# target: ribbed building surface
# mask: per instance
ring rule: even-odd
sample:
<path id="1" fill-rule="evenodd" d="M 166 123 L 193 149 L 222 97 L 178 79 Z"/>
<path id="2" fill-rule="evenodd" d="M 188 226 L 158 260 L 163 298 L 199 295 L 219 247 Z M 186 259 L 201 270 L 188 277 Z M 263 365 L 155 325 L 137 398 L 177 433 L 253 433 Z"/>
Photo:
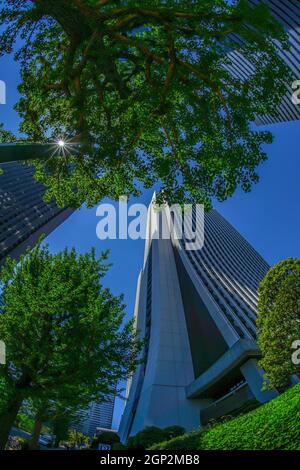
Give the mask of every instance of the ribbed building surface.
<path id="1" fill-rule="evenodd" d="M 174 217 L 167 207 L 158 215 L 152 204 L 149 208 L 144 264 L 138 280 L 135 310 L 135 324 L 145 341 L 143 355 L 145 363 L 140 365 L 128 384 L 127 401 L 119 432 L 123 441 L 147 426 L 165 427 L 177 424 L 191 431 L 213 419 L 236 410 L 250 400 L 264 402 L 277 395 L 276 391 L 262 392 L 263 372 L 257 364 L 260 353 L 255 341 L 256 336 L 257 288 L 270 267 L 247 241 L 215 210 L 204 214 L 204 243 L 202 248 L 191 249 L 190 240 L 197 227 L 196 209 L 186 225 L 183 238 L 175 236 L 170 224 L 172 220 L 180 226 L 176 211 Z M 167 240 L 157 236 L 157 228 L 162 221 L 166 223 L 172 236 Z"/>
<path id="2" fill-rule="evenodd" d="M 54 201 L 48 204 L 43 201 L 43 197 L 45 190 L 44 186 L 33 179 L 33 168 L 28 166 L 15 163 L 8 163 L 0 165 L 4 172 L 0 177 L 0 265 L 4 263 L 5 259 L 8 255 L 18 259 L 27 247 L 33 247 L 42 233 L 49 234 L 68 217 L 72 214 L 72 209 L 61 209 L 57 207 Z"/>
<path id="3" fill-rule="evenodd" d="M 263 259 L 251 246 L 217 211 L 213 210 L 205 215 L 205 243 L 201 250 L 196 251 L 183 249 L 187 240 L 180 240 L 181 249 L 185 250 L 186 256 L 199 280 L 206 288 L 215 302 L 221 310 L 226 320 L 231 327 L 235 338 L 256 339 L 256 320 L 258 296 L 257 291 L 260 281 L 267 273 L 269 266 Z"/>
<path id="4" fill-rule="evenodd" d="M 283 59 L 293 73 L 296 80 L 300 80 L 300 0 L 263 0 L 263 2 L 269 6 L 272 13 L 283 26 L 289 36 L 290 50 L 285 51 L 278 47 L 278 53 Z M 297 105 L 292 102 L 292 96 L 295 90 L 292 89 L 292 83 L 287 83 L 287 92 L 281 104 L 278 109 L 278 116 L 258 116 L 255 122 L 259 125 L 271 124 L 281 122 L 296 120 L 300 120 L 300 105 Z M 247 78 L 253 71 L 253 65 L 237 51 L 231 51 L 228 55 L 232 63 L 228 68 L 235 77 L 242 78 Z M 262 0 L 247 0 L 253 6 L 260 4 Z M 240 40 L 236 38 L 237 42 Z"/>

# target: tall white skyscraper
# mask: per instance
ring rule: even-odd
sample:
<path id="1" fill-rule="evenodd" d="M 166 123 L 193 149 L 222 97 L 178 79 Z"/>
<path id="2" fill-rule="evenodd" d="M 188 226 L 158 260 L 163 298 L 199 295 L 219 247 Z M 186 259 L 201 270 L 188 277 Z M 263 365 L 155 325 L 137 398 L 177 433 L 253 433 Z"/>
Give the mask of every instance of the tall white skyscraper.
<path id="1" fill-rule="evenodd" d="M 138 279 L 135 310 L 136 327 L 145 340 L 144 363 L 139 366 L 129 383 L 127 401 L 119 431 L 123 441 L 148 426 L 166 427 L 172 425 L 180 425 L 189 430 L 239 408 L 250 400 L 265 402 L 277 395 L 276 391 L 262 392 L 263 372 L 257 364 L 260 353 L 255 341 L 256 337 L 257 288 L 270 267 L 244 238 L 215 210 L 204 214 L 204 244 L 202 248 L 190 250 L 188 240 L 197 227 L 196 210 L 182 238 L 174 236 L 171 220 L 176 222 L 177 214 L 173 217 L 167 206 L 159 213 L 151 203 L 148 214 L 147 239 L 145 249 L 144 265 Z M 168 240 L 157 237 L 157 228 L 163 220 L 172 235 Z"/>

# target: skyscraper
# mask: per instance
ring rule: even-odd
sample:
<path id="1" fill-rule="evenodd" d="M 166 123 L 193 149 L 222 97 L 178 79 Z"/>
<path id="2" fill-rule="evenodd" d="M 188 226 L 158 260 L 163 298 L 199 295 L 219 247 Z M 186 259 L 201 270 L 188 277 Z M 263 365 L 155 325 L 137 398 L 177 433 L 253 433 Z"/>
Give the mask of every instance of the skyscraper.
<path id="1" fill-rule="evenodd" d="M 8 255 L 18 259 L 27 247 L 33 247 L 42 233 L 49 234 L 70 216 L 73 210 L 68 208 L 62 209 L 58 208 L 53 200 L 49 205 L 43 201 L 43 197 L 45 190 L 44 186 L 33 179 L 34 169 L 31 167 L 15 163 L 9 163 L 0 165 L 4 172 L 0 177 L 0 265 L 4 263 L 5 259 Z"/>
<path id="2" fill-rule="evenodd" d="M 79 412 L 80 419 L 78 423 L 72 425 L 73 428 L 93 438 L 96 433 L 97 428 L 110 429 L 112 428 L 112 422 L 114 409 L 115 397 L 114 395 L 110 397 L 107 397 L 107 401 L 102 403 L 91 402 L 88 408 Z"/>
<path id="3" fill-rule="evenodd" d="M 148 426 L 166 427 L 172 425 L 181 425 L 189 431 L 213 419 L 237 409 L 250 400 L 265 402 L 277 395 L 276 391 L 262 392 L 263 372 L 257 364 L 260 353 L 255 341 L 256 335 L 257 287 L 270 267 L 242 236 L 215 210 L 204 214 L 204 244 L 201 249 L 189 250 L 187 242 L 193 231 L 194 218 L 181 240 L 175 236 L 171 225 L 172 215 L 167 207 L 158 214 L 151 203 L 148 214 L 147 239 L 145 249 L 144 265 L 138 279 L 135 310 L 136 327 L 145 339 L 145 345 L 143 353 L 144 363 L 139 366 L 128 385 L 127 400 L 119 431 L 123 441 Z M 158 220 L 165 221 L 171 235 L 168 240 L 157 237 Z"/>
<path id="4" fill-rule="evenodd" d="M 248 0 L 249 4 L 254 6 L 262 2 L 268 5 L 273 15 L 283 26 L 288 35 L 290 48 L 287 52 L 278 46 L 278 53 L 291 70 L 294 76 L 295 80 L 300 80 L 300 4 L 299 0 Z M 258 125 L 277 123 L 287 121 L 300 120 L 300 105 L 293 104 L 292 97 L 294 91 L 292 87 L 292 83 L 287 83 L 287 92 L 282 101 L 279 107 L 277 116 L 257 116 L 256 121 Z M 233 50 L 228 55 L 232 63 L 228 68 L 233 75 L 239 78 L 247 78 L 253 72 L 253 65 L 238 52 Z"/>

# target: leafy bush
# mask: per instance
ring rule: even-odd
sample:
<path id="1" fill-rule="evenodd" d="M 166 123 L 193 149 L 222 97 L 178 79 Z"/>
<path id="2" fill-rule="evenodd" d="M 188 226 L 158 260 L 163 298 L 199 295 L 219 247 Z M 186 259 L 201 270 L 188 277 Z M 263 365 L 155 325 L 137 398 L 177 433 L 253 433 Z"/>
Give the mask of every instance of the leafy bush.
<path id="1" fill-rule="evenodd" d="M 19 413 L 16 419 L 15 425 L 19 428 L 30 433 L 31 433 L 34 423 L 34 421 L 32 417 L 25 413 Z"/>
<path id="2" fill-rule="evenodd" d="M 163 429 L 156 427 L 147 427 L 135 435 L 129 438 L 126 444 L 129 449 L 146 449 L 155 444 L 160 442 L 169 440 L 175 438 L 184 434 L 185 430 L 182 426 L 170 426 Z"/>
<path id="3" fill-rule="evenodd" d="M 85 445 L 89 445 L 91 440 L 92 439 L 88 436 L 74 429 L 70 429 L 69 432 L 68 437 L 68 441 L 67 439 L 68 444 L 71 448 L 75 448 L 76 446 Z"/>
<path id="4" fill-rule="evenodd" d="M 260 284 L 258 293 L 259 294 L 257 324 L 258 328 L 258 345 L 262 353 L 261 366 L 266 372 L 265 377 L 266 381 L 265 388 L 276 388 L 283 391 L 289 387 L 291 375 L 300 373 L 300 367 L 293 363 L 291 359 L 292 351 L 292 344 L 300 339 L 300 325 L 299 321 L 300 315 L 300 260 L 295 258 L 289 258 L 272 267 Z"/>
<path id="5" fill-rule="evenodd" d="M 175 426 L 170 426 L 163 429 L 164 435 L 165 435 L 165 439 L 168 440 L 178 437 L 185 434 L 185 428 L 178 426 L 173 425 Z"/>
<path id="6" fill-rule="evenodd" d="M 121 443 L 116 443 L 112 445 L 112 450 L 123 451 L 128 449 L 127 446 Z"/>
<path id="7" fill-rule="evenodd" d="M 275 399 L 253 411 L 233 419 L 225 423 L 217 425 L 209 429 L 202 429 L 150 447 L 152 450 L 162 449 L 177 450 L 181 449 L 188 450 L 300 450 L 300 385 L 299 383 Z"/>
<path id="8" fill-rule="evenodd" d="M 142 431 L 138 433 L 134 436 L 129 438 L 127 442 L 127 447 L 130 449 L 145 449 L 151 446 L 164 440 L 166 440 L 165 435 L 162 429 L 152 426 L 154 427 L 147 427 Z"/>

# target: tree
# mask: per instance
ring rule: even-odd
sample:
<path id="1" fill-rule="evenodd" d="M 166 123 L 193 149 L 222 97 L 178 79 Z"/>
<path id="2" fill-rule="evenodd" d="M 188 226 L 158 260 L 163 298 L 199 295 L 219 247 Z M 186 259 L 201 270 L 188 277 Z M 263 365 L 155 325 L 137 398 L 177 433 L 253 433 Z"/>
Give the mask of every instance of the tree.
<path id="1" fill-rule="evenodd" d="M 55 441 L 56 447 L 63 438 L 62 435 L 68 438 L 68 425 L 71 423 L 76 423 L 80 421 L 80 416 L 77 412 L 87 409 L 91 401 L 98 402 L 104 402 L 105 398 L 102 393 L 97 394 L 94 389 L 81 384 L 73 383 L 64 387 L 63 394 L 61 390 L 56 391 L 51 390 L 49 395 L 46 391 L 35 400 L 35 417 L 30 444 L 30 449 L 38 449 L 39 445 L 39 439 L 43 423 L 47 423 L 53 426 L 53 432 L 56 437 Z"/>
<path id="2" fill-rule="evenodd" d="M 15 140 L 13 133 L 9 132 L 11 131 L 6 131 L 3 127 L 3 123 L 0 123 L 0 144 L 3 143 L 7 143 L 11 142 Z M 3 171 L 1 167 L 0 168 L 0 176 L 3 172 Z"/>
<path id="3" fill-rule="evenodd" d="M 48 415 L 48 411 L 43 402 L 41 403 L 40 403 L 36 410 L 36 412 L 32 430 L 31 433 L 31 437 L 28 444 L 29 450 L 37 450 L 39 447 L 39 440 L 43 425 L 44 421 L 47 419 Z"/>
<path id="4" fill-rule="evenodd" d="M 291 384 L 290 377 L 293 374 L 300 373 L 300 368 L 292 362 L 292 343 L 300 339 L 300 260 L 293 258 L 288 258 L 271 268 L 261 283 L 259 289 L 258 314 L 257 320 L 258 332 L 258 344 L 262 352 L 262 358 L 260 364 L 266 372 L 267 386 L 277 388 L 283 390 Z"/>
<path id="5" fill-rule="evenodd" d="M 0 448 L 4 447 L 10 430 L 24 399 L 39 400 L 69 396 L 71 387 L 74 391 L 86 388 L 91 398 L 111 394 L 119 380 L 126 377 L 134 370 L 140 345 L 133 330 L 132 321 L 123 326 L 124 310 L 121 297 L 113 296 L 109 289 L 103 287 L 102 280 L 108 268 L 104 261 L 108 256 L 104 252 L 98 259 L 93 248 L 89 253 L 77 255 L 75 249 L 68 250 L 55 254 L 50 253 L 48 247 L 39 245 L 22 256 L 19 265 L 9 257 L 1 272 L 2 301 L 0 319 L 0 337 L 5 341 L 7 350 L 7 364 L 0 367 L 0 377 L 1 387 L 5 393 L 5 400 L 1 399 L 0 420 Z"/>
<path id="6" fill-rule="evenodd" d="M 35 419 L 31 431 L 31 438 L 29 442 L 29 450 L 35 450 L 39 449 L 39 440 L 42 429 L 45 424 L 51 429 L 54 437 L 50 447 L 58 447 L 60 442 L 63 440 L 67 441 L 72 433 L 71 425 L 79 422 L 80 418 L 77 411 L 85 409 L 85 403 L 83 400 L 80 404 L 80 398 L 83 398 L 83 395 L 79 395 L 75 400 L 70 397 L 65 396 L 58 401 L 53 401 L 53 400 L 46 402 L 39 400 L 35 405 Z M 69 388 L 72 389 L 73 395 L 77 393 L 74 386 Z M 77 435 L 75 431 L 75 436 L 84 436 L 80 433 Z"/>
<path id="7" fill-rule="evenodd" d="M 37 179 L 47 186 L 46 200 L 55 197 L 60 206 L 69 205 L 78 208 L 84 201 L 90 207 L 106 196 L 117 199 L 120 195 L 139 195 L 142 186 L 148 188 L 160 181 L 159 202 L 191 202 L 204 203 L 209 207 L 212 196 L 221 201 L 232 195 L 238 186 L 247 192 L 258 179 L 256 168 L 267 157 L 261 145 L 273 142 L 270 132 L 253 130 L 249 123 L 258 115 L 268 113 L 274 115 L 286 88 L 286 83 L 292 80 L 291 73 L 278 54 L 274 39 L 283 48 L 288 48 L 287 35 L 263 2 L 252 7 L 247 0 L 181 0 L 147 1 L 131 0 L 3 0 L 0 22 L 6 26 L 0 37 L 0 54 L 11 53 L 20 35 L 24 45 L 16 51 L 16 59 L 20 61 L 22 80 L 20 87 L 21 98 L 17 106 L 22 119 L 21 129 L 31 140 L 40 142 L 63 138 L 71 143 L 61 155 L 35 162 Z M 254 70 L 248 77 L 240 78 L 230 73 L 230 50 L 237 50 Z M 72 142 L 81 142 L 80 151 L 72 151 Z"/>
<path id="8" fill-rule="evenodd" d="M 69 430 L 68 438 L 68 442 L 71 447 L 71 448 L 75 448 L 76 446 L 84 444 L 89 445 L 90 443 L 90 437 L 82 433 L 75 430 Z"/>
<path id="9" fill-rule="evenodd" d="M 6 131 L 3 127 L 3 123 L 0 123 L 0 143 L 8 143 L 14 140 L 15 140 L 15 138 L 12 132 L 8 131 Z"/>
<path id="10" fill-rule="evenodd" d="M 62 415 L 58 416 L 52 420 L 53 432 L 55 436 L 54 446 L 56 449 L 59 445 L 61 441 L 66 440 L 68 439 L 68 435 L 71 422 L 71 418 L 67 413 L 66 415 Z"/>

